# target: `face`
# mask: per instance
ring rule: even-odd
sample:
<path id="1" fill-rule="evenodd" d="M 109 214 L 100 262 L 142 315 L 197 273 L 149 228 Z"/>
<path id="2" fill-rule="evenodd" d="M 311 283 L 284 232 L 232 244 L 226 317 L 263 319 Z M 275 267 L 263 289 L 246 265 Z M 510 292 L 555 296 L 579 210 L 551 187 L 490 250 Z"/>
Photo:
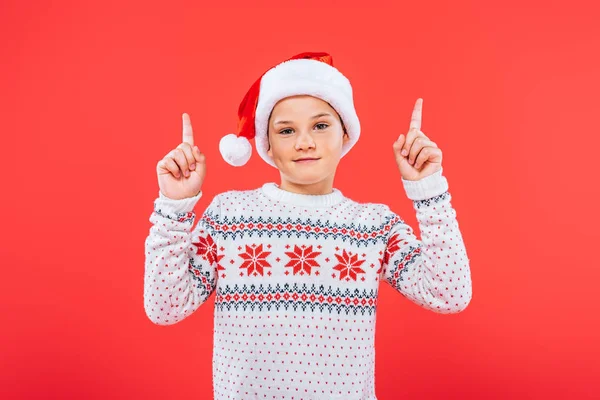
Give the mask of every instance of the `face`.
<path id="1" fill-rule="evenodd" d="M 332 185 L 336 169 L 341 157 L 342 147 L 349 139 L 338 114 L 328 103 L 320 99 L 306 95 L 285 98 L 278 102 L 273 109 L 269 121 L 268 134 L 270 147 L 268 153 L 281 173 L 282 185 Z"/>

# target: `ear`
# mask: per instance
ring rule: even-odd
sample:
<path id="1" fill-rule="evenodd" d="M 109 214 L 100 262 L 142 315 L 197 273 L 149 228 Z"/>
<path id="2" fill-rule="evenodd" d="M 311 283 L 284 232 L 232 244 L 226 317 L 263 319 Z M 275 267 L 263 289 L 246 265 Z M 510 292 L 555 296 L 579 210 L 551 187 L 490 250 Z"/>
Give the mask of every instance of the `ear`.
<path id="1" fill-rule="evenodd" d="M 268 140 L 268 148 L 267 153 L 269 157 L 273 158 L 272 148 L 270 142 L 270 135 L 267 136 Z"/>
<path id="2" fill-rule="evenodd" d="M 350 139 L 350 138 L 347 132 L 344 132 L 343 139 L 343 143 L 346 144 Z"/>

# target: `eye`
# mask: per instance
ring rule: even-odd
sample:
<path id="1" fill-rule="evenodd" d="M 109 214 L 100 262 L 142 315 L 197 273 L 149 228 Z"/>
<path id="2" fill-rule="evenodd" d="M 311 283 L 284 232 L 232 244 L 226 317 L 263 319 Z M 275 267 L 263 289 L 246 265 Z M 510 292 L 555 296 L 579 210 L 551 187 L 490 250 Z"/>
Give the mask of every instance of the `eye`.
<path id="1" fill-rule="evenodd" d="M 289 128 L 282 130 L 278 133 L 283 134 L 284 134 L 285 136 L 286 132 L 290 131 L 291 134 L 291 129 Z"/>
<path id="2" fill-rule="evenodd" d="M 320 130 L 326 129 L 329 125 L 325 123 L 319 123 L 315 126 L 319 127 L 317 126 L 323 126 Z"/>

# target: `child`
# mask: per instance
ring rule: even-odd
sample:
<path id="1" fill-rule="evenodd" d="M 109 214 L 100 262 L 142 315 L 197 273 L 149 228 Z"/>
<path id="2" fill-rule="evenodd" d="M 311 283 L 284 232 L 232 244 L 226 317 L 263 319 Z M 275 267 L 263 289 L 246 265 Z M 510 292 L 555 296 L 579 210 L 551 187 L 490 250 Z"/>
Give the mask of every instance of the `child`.
<path id="1" fill-rule="evenodd" d="M 214 316 L 213 383 L 214 399 L 376 399 L 374 380 L 376 306 L 380 280 L 385 282 L 411 301 L 433 312 L 446 314 L 464 311 L 472 297 L 469 262 L 441 165 L 441 150 L 420 131 L 422 99 L 418 99 L 407 136 L 401 135 L 393 146 L 406 194 L 413 201 L 422 237 L 417 240 L 411 227 L 384 204 L 354 202 L 332 186 L 338 162 L 359 139 L 360 125 L 355 111 L 351 84 L 334 66 L 328 53 L 301 53 L 268 70 L 249 90 L 239 107 L 238 135 L 230 134 L 221 139 L 220 151 L 228 163 L 239 167 L 248 161 L 252 148 L 248 139 L 254 138 L 258 154 L 281 173 L 280 185 L 270 182 L 257 189 L 242 191 L 232 190 L 215 196 L 194 229 L 194 207 L 201 196 L 206 170 L 205 159 L 194 142 L 188 114 L 183 114 L 183 142 L 158 163 L 159 191 L 150 220 L 153 224 L 146 242 L 144 303 L 147 316 L 158 325 L 175 324 L 192 314 L 216 290 Z"/>

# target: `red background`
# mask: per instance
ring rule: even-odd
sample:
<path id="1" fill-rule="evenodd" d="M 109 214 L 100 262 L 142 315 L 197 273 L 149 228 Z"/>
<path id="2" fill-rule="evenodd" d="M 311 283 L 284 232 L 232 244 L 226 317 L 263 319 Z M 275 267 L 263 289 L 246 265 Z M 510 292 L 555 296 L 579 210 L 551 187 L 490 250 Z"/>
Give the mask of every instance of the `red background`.
<path id="1" fill-rule="evenodd" d="M 251 83 L 268 67 L 301 51 L 327 51 L 333 55 L 336 66 L 352 80 L 363 131 L 360 141 L 341 162 L 334 185 L 354 200 L 387 203 L 419 232 L 411 202 L 405 196 L 391 146 L 400 133 L 406 133 L 415 99 L 424 98 L 422 130 L 443 149 L 444 168 L 471 263 L 474 296 L 465 312 L 448 316 L 431 313 L 407 301 L 386 284 L 381 286 L 377 328 L 376 388 L 379 399 L 530 398 L 589 398 L 599 395 L 598 228 L 598 111 L 600 30 L 594 2 L 504 1 L 495 5 L 478 1 L 349 2 L 345 1 L 260 2 L 140 1 L 65 2 L 4 0 L 0 5 L 0 104 L 2 181 L 1 282 L 0 398 L 58 398 L 203 399 L 212 397 L 211 369 L 213 297 L 189 319 L 167 328 L 153 325 L 143 311 L 144 242 L 150 227 L 149 218 L 158 189 L 155 163 L 181 141 L 181 112 L 190 113 L 196 142 L 207 156 L 208 174 L 196 212 L 201 214 L 214 194 L 231 189 L 252 189 L 268 180 L 278 182 L 279 174 L 255 153 L 245 168 L 227 166 L 218 153 L 218 139 L 236 128 L 238 105 Z"/>

